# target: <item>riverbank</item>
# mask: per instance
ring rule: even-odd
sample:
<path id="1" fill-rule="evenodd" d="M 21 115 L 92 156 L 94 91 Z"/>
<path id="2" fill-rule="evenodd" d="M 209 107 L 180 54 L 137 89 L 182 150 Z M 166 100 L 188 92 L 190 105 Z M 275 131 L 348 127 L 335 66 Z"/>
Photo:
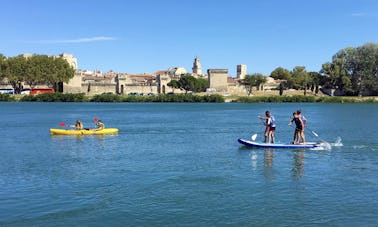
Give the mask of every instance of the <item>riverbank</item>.
<path id="1" fill-rule="evenodd" d="M 195 102 L 211 102 L 216 103 L 228 102 L 251 103 L 262 103 L 267 102 L 271 103 L 294 102 L 334 103 L 378 103 L 378 97 L 360 97 L 320 96 L 306 95 L 308 96 L 300 95 L 285 95 L 281 96 L 277 95 L 265 95 L 243 96 L 236 96 L 216 94 L 209 95 L 203 94 L 196 95 L 192 94 L 175 94 L 173 95 L 163 94 L 151 96 L 132 96 L 126 95 L 104 94 L 91 96 L 87 96 L 83 94 L 70 94 L 55 93 L 51 94 L 29 95 L 16 95 L 0 94 L 0 101 L 17 102 Z"/>

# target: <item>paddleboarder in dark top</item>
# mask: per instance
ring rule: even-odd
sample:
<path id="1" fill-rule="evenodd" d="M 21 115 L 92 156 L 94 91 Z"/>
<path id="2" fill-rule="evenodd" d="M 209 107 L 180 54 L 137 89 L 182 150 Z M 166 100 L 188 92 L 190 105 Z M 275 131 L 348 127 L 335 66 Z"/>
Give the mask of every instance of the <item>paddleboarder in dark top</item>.
<path id="1" fill-rule="evenodd" d="M 295 129 L 293 139 L 293 144 L 299 144 L 300 139 L 301 139 L 303 144 L 305 143 L 305 139 L 303 135 L 304 126 L 303 122 L 301 118 L 298 114 L 294 112 L 293 114 L 293 118 L 292 119 L 289 123 L 290 127 L 294 121 L 295 125 Z"/>

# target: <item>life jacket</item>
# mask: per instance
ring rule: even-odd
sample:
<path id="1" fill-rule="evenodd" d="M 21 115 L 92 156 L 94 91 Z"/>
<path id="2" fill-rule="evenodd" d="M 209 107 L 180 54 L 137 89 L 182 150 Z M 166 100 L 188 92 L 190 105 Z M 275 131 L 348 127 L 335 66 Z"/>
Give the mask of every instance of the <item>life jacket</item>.
<path id="1" fill-rule="evenodd" d="M 276 127 L 274 115 L 273 117 L 271 114 L 270 119 L 270 127 Z"/>

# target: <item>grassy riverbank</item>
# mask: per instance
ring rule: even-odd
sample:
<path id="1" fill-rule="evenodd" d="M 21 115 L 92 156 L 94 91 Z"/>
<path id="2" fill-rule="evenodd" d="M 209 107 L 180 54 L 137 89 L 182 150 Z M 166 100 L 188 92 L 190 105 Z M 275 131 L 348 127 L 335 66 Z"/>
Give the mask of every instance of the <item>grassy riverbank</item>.
<path id="1" fill-rule="evenodd" d="M 254 96 L 250 97 L 244 96 L 231 96 L 225 97 L 219 94 L 207 95 L 178 94 L 172 95 L 165 94 L 150 96 L 130 96 L 126 95 L 104 94 L 91 96 L 87 96 L 83 94 L 69 94 L 56 93 L 52 94 L 28 95 L 16 95 L 0 94 L 0 101 L 21 102 L 219 102 L 217 103 L 226 102 L 257 103 L 268 102 L 272 103 L 291 102 L 308 102 L 331 103 L 374 103 L 378 102 L 378 97 L 341 97 L 319 96 L 305 96 L 301 95 L 283 96 L 276 96 L 272 95 L 264 96 Z"/>

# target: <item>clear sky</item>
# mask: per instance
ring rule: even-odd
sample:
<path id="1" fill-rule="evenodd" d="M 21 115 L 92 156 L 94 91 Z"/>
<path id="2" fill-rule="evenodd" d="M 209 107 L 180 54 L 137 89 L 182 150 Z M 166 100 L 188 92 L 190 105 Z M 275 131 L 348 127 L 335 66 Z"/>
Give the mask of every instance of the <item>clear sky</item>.
<path id="1" fill-rule="evenodd" d="M 257 73 L 268 75 L 278 66 L 291 70 L 296 66 L 305 66 L 308 71 L 319 71 L 323 63 L 329 61 L 336 52 L 346 47 L 357 47 L 369 42 L 378 42 L 378 0 L 205 0 L 10 0 L 0 0 L 1 25 L 0 40 L 0 53 L 8 57 L 26 53 L 57 55 L 64 52 L 74 55 L 78 60 L 79 69 L 136 73 L 153 72 L 171 67 L 185 67 L 190 73 L 195 55 L 200 57 L 204 73 L 208 68 L 222 68 L 229 69 L 229 76 L 235 76 L 237 64 L 247 64 L 248 74 Z"/>

